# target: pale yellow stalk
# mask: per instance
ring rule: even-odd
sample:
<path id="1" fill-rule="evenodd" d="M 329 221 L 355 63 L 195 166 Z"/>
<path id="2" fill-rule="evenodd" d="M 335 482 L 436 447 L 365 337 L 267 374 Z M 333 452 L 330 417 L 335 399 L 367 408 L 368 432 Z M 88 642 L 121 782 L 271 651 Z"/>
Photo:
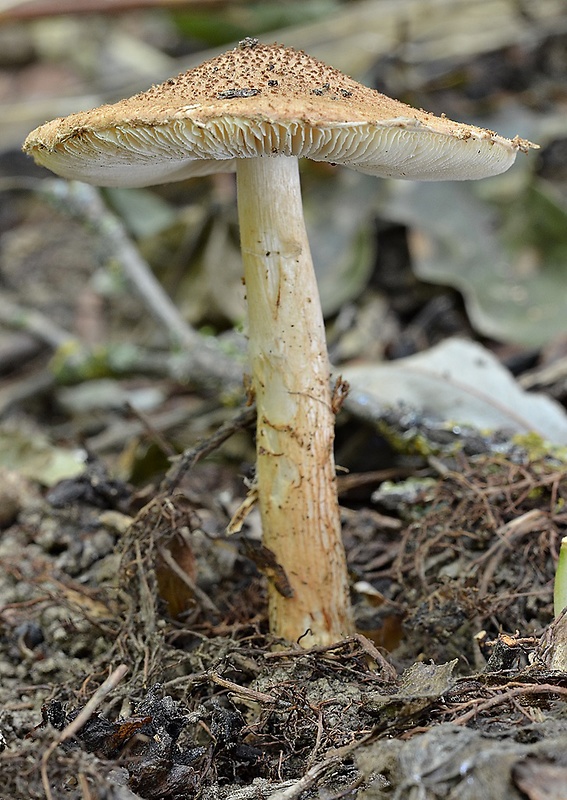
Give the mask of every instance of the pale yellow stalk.
<path id="1" fill-rule="evenodd" d="M 269 582 L 269 614 L 271 631 L 277 636 L 309 646 L 334 642 L 353 632 L 346 563 L 342 541 L 333 456 L 334 420 L 329 386 L 330 372 L 321 307 L 303 217 L 297 158 L 276 156 L 237 160 L 238 203 L 242 250 L 249 315 L 249 354 L 258 413 L 257 434 L 257 477 L 264 545 L 272 551 L 285 572 L 294 596 L 285 597 Z"/>
<path id="2" fill-rule="evenodd" d="M 556 618 L 567 606 L 567 537 L 563 537 L 561 543 L 554 584 L 554 613 Z"/>

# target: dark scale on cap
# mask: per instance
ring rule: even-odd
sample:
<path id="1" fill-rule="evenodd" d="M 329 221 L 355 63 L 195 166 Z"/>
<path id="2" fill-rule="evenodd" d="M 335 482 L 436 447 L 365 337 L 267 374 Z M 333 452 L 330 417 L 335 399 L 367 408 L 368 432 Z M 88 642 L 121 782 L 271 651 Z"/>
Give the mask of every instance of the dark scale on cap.
<path id="1" fill-rule="evenodd" d="M 248 37 L 235 49 L 219 56 L 177 77 L 132 98 L 132 105 L 153 103 L 159 108 L 175 109 L 175 105 L 186 106 L 191 114 L 193 105 L 209 110 L 215 101 L 256 98 L 258 91 L 251 93 L 251 87 L 262 85 L 267 105 L 249 107 L 254 113 L 299 118 L 311 117 L 327 119 L 328 111 L 313 104 L 314 97 L 326 95 L 330 103 L 341 106 L 359 93 L 368 102 L 368 94 L 378 97 L 378 93 L 361 86 L 337 70 L 318 61 L 303 52 L 277 45 L 264 45 Z M 335 121 L 350 120 L 347 108 L 336 108 L 331 116 Z M 278 107 L 267 104 L 271 95 L 277 100 Z M 359 119 L 368 119 L 368 114 L 359 114 Z M 229 113 L 235 113 L 233 104 Z M 223 112 L 215 106 L 217 113 Z"/>
<path id="2" fill-rule="evenodd" d="M 253 97 L 260 94 L 260 90 L 253 88 L 243 88 L 239 89 L 233 88 L 217 93 L 217 99 L 229 99 L 242 98 Z"/>
<path id="3" fill-rule="evenodd" d="M 256 47 L 259 43 L 259 39 L 252 37 L 245 37 L 243 40 L 239 41 L 238 46 L 241 49 L 252 48 Z"/>

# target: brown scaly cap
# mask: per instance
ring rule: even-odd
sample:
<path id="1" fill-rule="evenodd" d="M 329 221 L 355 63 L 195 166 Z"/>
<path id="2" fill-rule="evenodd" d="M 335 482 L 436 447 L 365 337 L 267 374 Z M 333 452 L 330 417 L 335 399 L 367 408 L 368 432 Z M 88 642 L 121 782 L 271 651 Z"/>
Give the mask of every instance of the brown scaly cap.
<path id="1" fill-rule="evenodd" d="M 518 137 L 510 140 L 484 129 L 460 123 L 413 108 L 362 85 L 304 53 L 275 44 L 265 45 L 245 39 L 240 46 L 157 86 L 118 103 L 56 119 L 36 129 L 27 138 L 23 147 L 36 161 L 63 176 L 106 186 L 141 186 L 234 169 L 234 159 L 276 155 L 288 155 L 341 164 L 372 175 L 431 180 L 481 178 L 504 171 L 512 164 L 518 150 L 525 152 L 535 145 Z"/>

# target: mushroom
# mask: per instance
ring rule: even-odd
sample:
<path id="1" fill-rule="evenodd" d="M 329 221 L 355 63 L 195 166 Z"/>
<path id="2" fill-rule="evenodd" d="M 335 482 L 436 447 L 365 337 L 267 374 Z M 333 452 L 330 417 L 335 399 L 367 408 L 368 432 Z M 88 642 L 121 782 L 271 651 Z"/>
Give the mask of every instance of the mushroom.
<path id="1" fill-rule="evenodd" d="M 492 132 L 412 108 L 364 86 L 302 52 L 275 44 L 268 46 L 247 38 L 236 48 L 132 98 L 47 123 L 29 134 L 23 147 L 36 161 L 62 176 L 104 186 L 140 187 L 236 169 L 238 206 L 249 321 L 248 333 L 252 388 L 257 402 L 257 488 L 265 546 L 271 553 L 271 571 L 284 579 L 269 581 L 269 620 L 274 635 L 306 645 L 333 643 L 353 631 L 345 553 L 343 547 L 333 459 L 334 415 L 324 325 L 303 217 L 298 166 L 299 157 L 343 165 L 371 175 L 426 180 L 482 178 L 502 172 L 512 165 L 518 150 L 526 152 L 532 143 L 517 137 L 511 141 Z"/>

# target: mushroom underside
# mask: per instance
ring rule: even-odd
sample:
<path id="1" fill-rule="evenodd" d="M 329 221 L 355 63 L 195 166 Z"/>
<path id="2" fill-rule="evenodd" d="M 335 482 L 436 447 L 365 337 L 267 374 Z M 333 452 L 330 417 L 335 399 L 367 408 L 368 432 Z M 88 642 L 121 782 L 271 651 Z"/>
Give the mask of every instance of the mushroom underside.
<path id="1" fill-rule="evenodd" d="M 82 129 L 70 134 L 28 140 L 26 147 L 38 162 L 64 177 L 104 186 L 136 187 L 169 182 L 235 169 L 235 159 L 284 155 L 343 165 L 372 176 L 426 180 L 459 180 L 480 178 L 506 171 L 515 160 L 516 150 L 509 141 L 490 133 L 457 137 L 430 129 L 412 119 L 392 120 L 388 124 L 363 123 L 313 127 L 300 120 L 281 123 L 264 120 L 239 120 L 223 117 L 202 123 L 191 120 L 175 120 L 159 125 L 126 124 L 107 130 Z"/>

